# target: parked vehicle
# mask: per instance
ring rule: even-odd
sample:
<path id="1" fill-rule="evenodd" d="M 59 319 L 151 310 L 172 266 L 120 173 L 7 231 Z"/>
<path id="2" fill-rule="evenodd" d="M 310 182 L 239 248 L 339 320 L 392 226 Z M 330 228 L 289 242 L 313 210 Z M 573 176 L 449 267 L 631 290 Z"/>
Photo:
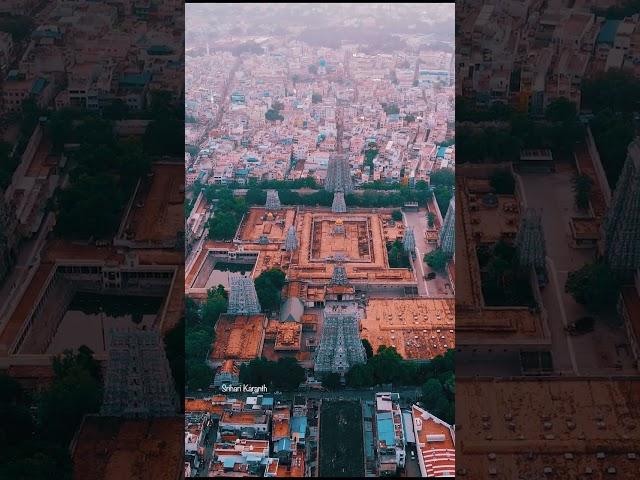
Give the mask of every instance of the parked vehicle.
<path id="1" fill-rule="evenodd" d="M 591 332 L 594 330 L 595 318 L 588 316 L 584 316 L 571 323 L 566 327 L 565 326 L 565 331 L 571 335 L 579 335 Z"/>

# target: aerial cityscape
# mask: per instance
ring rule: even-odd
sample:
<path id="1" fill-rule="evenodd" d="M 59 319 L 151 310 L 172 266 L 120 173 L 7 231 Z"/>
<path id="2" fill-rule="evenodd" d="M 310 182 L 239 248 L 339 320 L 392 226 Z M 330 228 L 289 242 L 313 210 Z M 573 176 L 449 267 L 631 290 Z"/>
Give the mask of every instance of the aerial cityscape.
<path id="1" fill-rule="evenodd" d="M 455 267 L 454 4 L 187 4 L 185 57 L 186 313 L 185 476 L 226 477 L 374 476 L 449 477 L 455 473 L 454 278 Z"/>
<path id="2" fill-rule="evenodd" d="M 458 151 L 455 194 L 457 210 L 456 286 L 457 458 L 457 475 L 461 478 L 632 478 L 637 475 L 639 399 L 640 279 L 640 148 L 637 140 L 640 97 L 640 27 L 637 3 L 580 1 L 568 2 L 507 1 L 489 5 L 476 0 L 456 3 L 456 141 Z"/>
<path id="3" fill-rule="evenodd" d="M 639 0 L 465 0 L 449 3 L 193 3 L 174 0 L 7 0 L 0 2 L 0 479 L 139 480 L 222 477 L 384 477 L 528 480 L 605 479 L 637 480 L 640 460 L 640 6 Z"/>
<path id="4" fill-rule="evenodd" d="M 22 0 L 0 3 L 0 73 L 1 77 L 0 134 L 0 439 L 0 478 L 67 479 L 178 478 L 182 471 L 182 426 L 183 330 L 178 329 L 184 308 L 182 285 L 184 276 L 184 187 L 181 138 L 183 134 L 183 2 L 163 2 L 152 9 L 137 2 L 45 1 Z"/>

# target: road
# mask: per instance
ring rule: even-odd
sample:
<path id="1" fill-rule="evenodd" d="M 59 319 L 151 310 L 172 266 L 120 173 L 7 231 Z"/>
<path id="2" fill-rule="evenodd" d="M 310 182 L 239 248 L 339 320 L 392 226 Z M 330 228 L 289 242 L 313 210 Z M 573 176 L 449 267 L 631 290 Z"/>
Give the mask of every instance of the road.
<path id="1" fill-rule="evenodd" d="M 614 326 L 604 320 L 604 316 L 597 317 L 595 332 L 580 336 L 568 336 L 564 329 L 565 326 L 588 313 L 584 307 L 576 302 L 564 289 L 569 273 L 594 260 L 595 256 L 595 249 L 575 249 L 570 246 L 569 222 L 571 217 L 585 215 L 575 210 L 572 187 L 573 169 L 561 164 L 557 172 L 552 174 L 531 174 L 521 175 L 527 205 L 539 211 L 541 215 L 546 244 L 547 256 L 546 260 L 549 277 L 549 284 L 541 290 L 542 301 L 548 314 L 548 322 L 552 340 L 552 351 L 555 370 L 565 374 L 611 374 L 620 373 L 620 369 L 615 366 L 616 362 L 621 362 L 623 368 L 631 368 L 631 359 L 617 347 L 626 343 L 626 339 L 623 328 Z"/>
<path id="2" fill-rule="evenodd" d="M 197 146 L 199 147 L 207 140 L 209 133 L 219 125 L 225 112 L 230 100 L 229 93 L 234 80 L 235 74 L 242 62 L 241 58 L 239 56 L 231 69 L 221 97 L 222 103 L 215 117 L 212 122 L 208 124 L 203 135 L 199 138 Z"/>
<path id="3" fill-rule="evenodd" d="M 275 402 L 282 401 L 292 401 L 295 396 L 300 396 L 305 398 L 333 400 L 374 400 L 376 392 L 386 391 L 380 387 L 376 387 L 372 389 L 346 389 L 335 391 L 321 391 L 317 390 L 309 391 L 300 391 L 263 394 L 266 396 L 273 397 Z M 417 400 L 422 394 L 420 387 L 410 386 L 403 386 L 399 387 L 393 387 L 391 390 L 400 394 L 401 399 L 408 402 Z M 218 393 L 216 392 L 208 391 L 206 392 L 188 393 L 186 397 L 203 398 L 208 398 Z M 242 393 L 228 393 L 227 396 L 240 399 L 257 395 Z"/>
<path id="4" fill-rule="evenodd" d="M 425 236 L 427 225 L 426 210 L 421 210 L 414 212 L 403 212 L 403 219 L 406 226 L 413 227 L 416 243 L 416 259 L 412 261 L 412 266 L 416 274 L 418 286 L 418 292 L 420 296 L 431 297 L 447 297 L 452 296 L 451 290 L 446 287 L 449 281 L 446 273 L 442 273 L 436 272 L 436 278 L 432 280 L 425 280 L 425 275 L 434 271 L 424 263 L 423 258 L 425 254 L 430 252 L 436 248 L 436 245 L 427 243 Z"/>

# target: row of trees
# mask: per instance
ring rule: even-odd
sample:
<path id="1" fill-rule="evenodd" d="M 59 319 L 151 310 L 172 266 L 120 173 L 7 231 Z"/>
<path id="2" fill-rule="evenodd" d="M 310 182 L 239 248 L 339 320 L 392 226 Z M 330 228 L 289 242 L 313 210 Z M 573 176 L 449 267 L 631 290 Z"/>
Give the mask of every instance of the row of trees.
<path id="1" fill-rule="evenodd" d="M 34 397 L 24 390 L 16 380 L 6 375 L 0 375 L 0 478 L 25 478 L 25 472 L 29 472 L 28 477 L 36 480 L 53 478 L 70 479 L 72 467 L 68 446 L 85 414 L 98 412 L 102 401 L 102 382 L 99 363 L 93 357 L 93 352 L 85 346 L 81 346 L 75 353 L 68 350 L 53 360 L 54 377 L 50 386 Z"/>
<path id="2" fill-rule="evenodd" d="M 394 347 L 380 346 L 376 354 L 373 354 L 371 347 L 366 340 L 362 340 L 367 352 L 367 363 L 356 365 L 347 373 L 346 380 L 348 386 L 355 388 L 363 388 L 390 383 L 396 385 L 421 385 L 423 393 L 422 400 L 428 410 L 449 423 L 455 423 L 455 373 L 454 350 L 449 350 L 442 356 L 438 356 L 426 363 L 417 363 L 404 360 Z M 328 388 L 337 388 L 335 378 L 329 376 L 322 384 Z"/>
<path id="3" fill-rule="evenodd" d="M 405 185 L 398 188 L 389 189 L 388 193 L 381 194 L 372 190 L 365 190 L 346 195 L 345 199 L 348 206 L 372 208 L 383 208 L 396 207 L 407 202 L 417 202 L 424 207 L 431 194 L 430 190 L 411 189 Z M 324 190 L 318 190 L 314 192 L 301 194 L 290 189 L 278 189 L 279 198 L 284 205 L 332 206 L 333 194 Z M 266 194 L 264 190 L 252 187 L 248 189 L 245 199 L 248 205 L 264 205 L 266 198 Z M 448 206 L 448 201 L 451 197 L 451 189 L 447 190 L 445 186 L 445 196 L 448 192 L 448 198 L 444 198 Z"/>
<path id="4" fill-rule="evenodd" d="M 49 125 L 54 143 L 53 149 L 61 151 L 65 143 L 79 142 L 79 148 L 70 155 L 73 165 L 70 175 L 70 186 L 57 194 L 57 232 L 64 236 L 74 238 L 102 237 L 112 235 L 115 231 L 119 223 L 124 204 L 132 192 L 138 178 L 149 171 L 151 167 L 151 159 L 144 151 L 142 142 L 137 139 L 120 140 L 114 135 L 112 122 L 92 116 L 83 118 L 74 126 L 73 120 L 78 113 L 70 111 L 61 111 L 53 114 Z"/>
<path id="5" fill-rule="evenodd" d="M 620 285 L 620 281 L 616 274 L 609 268 L 602 259 L 593 263 L 587 264 L 575 271 L 569 272 L 565 286 L 565 291 L 571 294 L 577 303 L 584 305 L 591 312 L 596 313 L 615 305 Z"/>
<path id="6" fill-rule="evenodd" d="M 212 382 L 215 373 L 206 361 L 215 338 L 215 326 L 221 314 L 226 312 L 228 304 L 228 295 L 221 284 L 215 288 L 208 291 L 207 299 L 201 304 L 188 297 L 185 298 L 185 311 L 183 335 L 184 345 L 184 367 L 186 371 L 186 381 L 187 389 L 192 391 L 207 388 Z M 255 281 L 257 295 L 263 311 L 273 311 L 280 307 L 280 292 L 285 282 L 285 273 L 278 269 L 272 269 L 262 273 Z M 172 359 L 176 358 L 174 376 L 178 377 L 176 383 L 180 382 L 179 345 L 171 343 L 176 354 L 169 355 L 169 349 L 167 354 L 173 369 Z M 173 342 L 172 339 L 165 339 L 165 343 Z M 176 338 L 180 334 L 175 332 Z M 303 378 L 298 383 L 304 380 L 304 371 Z"/>
<path id="7" fill-rule="evenodd" d="M 433 194 L 442 216 L 443 218 L 445 216 L 451 199 L 453 195 L 455 180 L 455 175 L 452 169 L 439 169 L 431 174 L 430 179 L 433 190 Z"/>
<path id="8" fill-rule="evenodd" d="M 462 125 L 456 128 L 456 142 L 457 156 L 461 162 L 482 163 L 508 162 L 518 160 L 521 148 L 549 148 L 561 155 L 567 155 L 572 152 L 576 142 L 584 137 L 584 128 L 578 119 L 575 104 L 564 98 L 557 99 L 546 108 L 544 119 L 534 120 L 524 113 L 519 113 L 509 106 L 498 103 L 494 104 L 487 110 L 476 109 L 467 99 L 460 97 L 456 101 L 456 114 L 458 122 L 503 122 L 478 128 L 467 125 Z"/>
<path id="9" fill-rule="evenodd" d="M 246 384 L 255 385 L 259 386 L 264 384 L 274 390 L 291 391 L 297 389 L 301 383 L 305 381 L 305 369 L 292 357 L 283 357 L 274 362 L 263 358 L 254 359 L 247 363 L 241 365 L 240 370 L 240 382 Z"/>
<path id="10" fill-rule="evenodd" d="M 634 117 L 638 112 L 640 104 L 640 82 L 631 72 L 620 70 L 611 69 L 585 81 L 582 90 L 582 100 L 583 108 L 591 110 L 594 115 L 590 122 L 591 129 L 610 187 L 614 187 L 622 170 L 627 153 L 627 147 L 635 136 Z"/>
<path id="11" fill-rule="evenodd" d="M 200 304 L 185 296 L 184 343 L 185 361 L 184 363 L 186 388 L 192 391 L 207 388 L 213 381 L 214 371 L 207 363 L 207 358 L 215 337 L 214 329 L 219 316 L 227 310 L 227 295 L 223 286 L 219 284 L 217 288 L 209 290 L 206 301 Z"/>
<path id="12" fill-rule="evenodd" d="M 205 190 L 205 195 L 209 203 L 215 205 L 215 213 L 208 219 L 207 224 L 209 238 L 215 240 L 232 240 L 241 221 L 243 216 L 247 211 L 247 204 L 245 199 L 233 196 L 233 191 L 225 187 L 219 187 L 212 185 L 208 185 Z"/>

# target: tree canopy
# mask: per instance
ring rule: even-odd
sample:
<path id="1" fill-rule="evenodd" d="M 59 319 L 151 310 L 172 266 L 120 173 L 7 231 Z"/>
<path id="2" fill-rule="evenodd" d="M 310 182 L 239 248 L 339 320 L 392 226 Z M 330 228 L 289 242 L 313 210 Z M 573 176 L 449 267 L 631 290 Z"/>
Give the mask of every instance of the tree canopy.
<path id="1" fill-rule="evenodd" d="M 441 249 L 436 249 L 424 255 L 424 260 L 429 267 L 438 272 L 444 272 L 450 259 L 448 255 L 444 253 Z"/>
<path id="2" fill-rule="evenodd" d="M 283 357 L 275 361 L 271 361 L 264 358 L 257 358 L 241 365 L 240 370 L 240 382 L 258 386 L 263 384 L 277 390 L 290 391 L 297 389 L 301 383 L 305 381 L 305 372 L 303 367 L 292 357 Z"/>
<path id="3" fill-rule="evenodd" d="M 283 271 L 276 268 L 275 268 L 262 272 L 255 280 L 255 286 L 260 304 L 263 310 L 268 311 L 274 311 L 279 309 L 281 300 L 281 291 L 285 283 L 285 275 Z"/>
<path id="4" fill-rule="evenodd" d="M 585 306 L 589 311 L 598 312 L 608 307 L 614 306 L 619 289 L 619 281 L 617 277 L 602 260 L 598 262 L 587 264 L 575 271 L 569 272 L 565 286 L 565 291 L 571 294 L 575 301 Z"/>

